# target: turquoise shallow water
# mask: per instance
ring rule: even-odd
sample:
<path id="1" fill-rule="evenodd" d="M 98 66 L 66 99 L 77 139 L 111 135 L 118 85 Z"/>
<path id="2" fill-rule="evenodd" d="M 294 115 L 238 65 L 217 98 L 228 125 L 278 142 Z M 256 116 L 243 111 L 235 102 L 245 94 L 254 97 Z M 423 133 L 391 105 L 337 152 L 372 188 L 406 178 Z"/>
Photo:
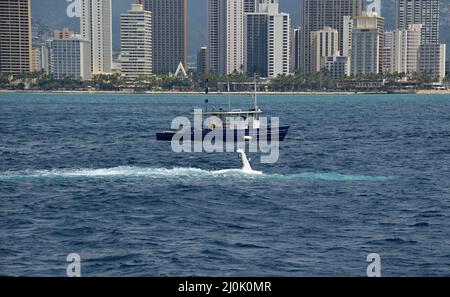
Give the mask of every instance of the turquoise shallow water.
<path id="1" fill-rule="evenodd" d="M 193 108 L 204 106 L 201 95 L 112 95 L 0 94 L 0 275 L 65 276 L 66 256 L 70 253 L 79 253 L 82 259 L 82 273 L 87 276 L 107 275 L 122 276 L 200 275 L 316 276 L 365 275 L 367 253 L 381 254 L 383 275 L 450 275 L 450 172 L 449 168 L 450 140 L 450 96 L 390 95 L 260 96 L 260 104 L 268 115 L 279 116 L 282 123 L 292 126 L 280 150 L 280 160 L 274 164 L 260 164 L 258 154 L 252 154 L 254 169 L 263 171 L 263 175 L 245 175 L 236 170 L 240 165 L 236 154 L 223 153 L 209 154 L 176 154 L 171 151 L 170 144 L 155 142 L 155 132 L 169 128 L 172 117 L 191 113 Z M 210 103 L 218 108 L 228 106 L 227 96 L 209 96 Z M 232 106 L 245 107 L 250 101 L 247 96 L 232 96 Z"/>

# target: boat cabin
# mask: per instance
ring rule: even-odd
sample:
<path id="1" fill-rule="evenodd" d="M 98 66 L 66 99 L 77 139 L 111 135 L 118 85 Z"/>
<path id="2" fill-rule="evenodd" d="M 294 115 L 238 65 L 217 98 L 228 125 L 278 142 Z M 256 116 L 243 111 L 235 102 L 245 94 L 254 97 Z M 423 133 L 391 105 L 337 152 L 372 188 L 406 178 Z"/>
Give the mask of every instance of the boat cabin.
<path id="1" fill-rule="evenodd" d="M 204 112 L 203 114 L 206 119 L 205 120 L 204 128 L 213 130 L 216 129 L 260 129 L 260 121 L 259 117 L 262 112 L 260 109 L 256 110 L 243 111 L 239 109 L 234 109 L 230 111 L 226 111 L 220 110 L 216 111 Z"/>

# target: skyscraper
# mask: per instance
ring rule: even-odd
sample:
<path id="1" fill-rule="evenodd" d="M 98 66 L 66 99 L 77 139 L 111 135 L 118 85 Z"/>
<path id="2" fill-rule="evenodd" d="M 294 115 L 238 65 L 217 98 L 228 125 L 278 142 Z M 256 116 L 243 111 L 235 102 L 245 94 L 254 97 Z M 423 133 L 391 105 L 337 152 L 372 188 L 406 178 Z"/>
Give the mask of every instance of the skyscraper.
<path id="1" fill-rule="evenodd" d="M 141 0 L 140 2 L 144 4 L 144 9 L 152 12 L 153 36 L 153 72 L 159 74 L 175 73 L 180 62 L 186 67 L 187 62 L 188 41 L 187 37 L 188 21 L 188 11 L 187 0 Z"/>
<path id="2" fill-rule="evenodd" d="M 32 45 L 30 0 L 0 0 L 0 73 L 14 74 L 31 71 Z"/>
<path id="3" fill-rule="evenodd" d="M 344 16 L 356 16 L 362 13 L 363 0 L 341 0 L 337 1 L 333 0 L 302 0 L 302 18 L 303 41 L 304 56 L 302 68 L 304 73 L 309 73 L 313 72 L 311 49 L 311 32 L 322 30 L 326 26 L 339 30 L 338 31 L 339 36 L 343 36 L 344 26 L 343 24 Z M 342 37 L 339 42 L 339 48 L 340 52 L 343 52 L 344 44 Z"/>
<path id="4" fill-rule="evenodd" d="M 380 20 L 376 13 L 365 12 L 363 16 L 355 18 L 354 27 L 352 37 L 351 68 L 351 74 L 356 75 L 378 74 L 380 72 L 381 64 L 380 52 L 381 48 L 381 34 L 384 40 L 384 24 L 382 31 L 380 27 Z"/>
<path id="5" fill-rule="evenodd" d="M 396 0 L 397 20 L 397 29 L 402 30 L 408 30 L 410 25 L 418 24 L 422 24 L 421 37 L 421 46 L 419 50 L 418 71 L 424 74 L 432 74 L 430 77 L 442 79 L 445 75 L 445 70 L 444 68 L 446 56 L 445 49 L 445 45 L 439 44 L 440 40 L 440 0 Z"/>
<path id="6" fill-rule="evenodd" d="M 236 72 L 243 72 L 244 68 L 244 0 L 208 0 L 208 68 L 210 72 L 224 74 L 230 74 Z"/>
<path id="7" fill-rule="evenodd" d="M 412 73 L 417 72 L 418 68 L 418 59 L 419 51 L 421 44 L 421 32 L 422 24 L 415 24 L 409 26 L 408 30 L 402 30 L 398 29 L 394 31 L 392 51 L 392 72 L 401 73 Z"/>
<path id="8" fill-rule="evenodd" d="M 301 64 L 302 54 L 302 31 L 301 27 L 298 27 L 294 29 L 293 34 L 293 40 L 291 48 L 291 53 L 293 57 L 293 71 L 297 73 L 301 72 L 301 68 L 302 62 Z"/>
<path id="9" fill-rule="evenodd" d="M 378 28 L 379 49 L 381 52 L 384 47 L 385 21 L 383 17 L 379 16 L 376 11 L 363 11 L 362 15 L 354 17 L 354 26 L 360 29 L 368 28 L 372 29 L 373 28 Z M 379 71 L 382 72 L 383 59 L 382 55 L 379 55 Z"/>
<path id="10" fill-rule="evenodd" d="M 339 47 L 339 39 L 337 30 L 330 27 L 324 27 L 322 30 L 311 32 L 311 42 L 312 68 L 313 72 L 319 72 L 322 67 L 321 63 L 323 57 L 333 57 L 337 51 L 339 53 L 338 45 Z"/>
<path id="11" fill-rule="evenodd" d="M 129 78 L 138 78 L 138 77 L 152 74 L 152 64 L 153 60 L 152 53 L 152 13 L 149 11 L 145 11 L 142 4 L 133 4 L 131 10 L 121 15 L 120 29 L 121 35 L 121 54 L 122 76 Z"/>
<path id="12" fill-rule="evenodd" d="M 341 38 L 343 42 L 343 44 L 342 55 L 345 56 L 350 57 L 351 53 L 352 39 L 352 34 L 354 22 L 353 18 L 350 16 L 344 16 L 343 23 L 343 34 Z"/>
<path id="13" fill-rule="evenodd" d="M 393 31 L 386 31 L 384 34 L 384 46 L 381 50 L 381 54 L 383 62 L 382 68 L 384 73 L 393 73 L 394 71 L 393 51 L 394 49 L 394 37 L 395 35 Z"/>
<path id="14" fill-rule="evenodd" d="M 439 43 L 440 13 L 440 0 L 396 0 L 397 20 L 397 29 L 404 30 L 408 29 L 409 25 L 418 24 L 422 24 L 422 44 L 435 44 Z"/>
<path id="15" fill-rule="evenodd" d="M 249 74 L 258 74 L 264 77 L 275 77 L 279 75 L 290 73 L 290 45 L 291 32 L 290 25 L 290 15 L 286 13 L 280 13 L 278 0 L 258 0 L 256 7 L 256 12 L 246 14 L 245 50 L 246 70 Z"/>
<path id="16" fill-rule="evenodd" d="M 81 37 L 86 40 L 90 41 L 91 47 L 91 69 L 93 74 L 105 74 L 112 72 L 112 23 L 111 0 L 81 0 L 81 8 L 80 29 Z"/>

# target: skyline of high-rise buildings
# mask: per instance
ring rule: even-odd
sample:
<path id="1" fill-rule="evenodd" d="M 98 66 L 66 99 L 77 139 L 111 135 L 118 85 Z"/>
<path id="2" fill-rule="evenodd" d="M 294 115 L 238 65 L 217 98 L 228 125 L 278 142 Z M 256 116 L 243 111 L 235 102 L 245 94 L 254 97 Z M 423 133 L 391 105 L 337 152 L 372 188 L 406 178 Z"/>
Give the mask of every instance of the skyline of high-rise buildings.
<path id="1" fill-rule="evenodd" d="M 302 64 L 298 70 L 302 73 L 307 74 L 313 73 L 313 67 L 310 41 L 312 32 L 321 30 L 325 27 L 330 27 L 338 30 L 338 35 L 342 37 L 344 34 L 344 25 L 343 20 L 344 16 L 356 16 L 361 15 L 363 8 L 363 0 L 343 0 L 339 1 L 323 0 L 301 0 L 302 17 L 301 15 L 303 36 L 302 41 L 302 59 L 301 57 Z M 339 51 L 343 52 L 344 42 L 341 37 L 339 41 Z"/>
<path id="2" fill-rule="evenodd" d="M 198 51 L 198 66 L 202 72 L 228 75 L 234 73 L 258 74 L 264 77 L 272 78 L 282 74 L 314 74 L 325 69 L 349 75 L 405 72 L 409 74 L 417 72 L 442 75 L 442 66 L 446 59 L 439 42 L 439 0 L 396 0 L 396 18 L 397 28 L 391 32 L 385 32 L 385 18 L 379 15 L 379 2 L 370 2 L 372 6 L 363 7 L 369 2 L 361 0 L 297 0 L 302 9 L 301 25 L 293 29 L 290 13 L 279 11 L 279 0 L 207 0 L 208 18 L 207 22 L 208 40 Z M 121 53 L 116 59 L 113 68 L 112 57 L 112 0 L 80 0 L 80 36 L 67 29 L 57 30 L 53 39 L 68 39 L 75 37 L 90 42 L 91 71 L 92 75 L 120 73 L 122 67 L 122 75 L 126 77 L 154 74 L 173 74 L 180 67 L 190 69 L 195 69 L 187 60 L 187 0 L 136 0 L 132 10 L 122 13 L 122 19 L 134 9 L 141 7 L 140 12 L 134 11 L 135 17 L 150 14 L 150 20 L 129 21 L 127 26 L 121 25 Z M 26 71 L 45 68 L 45 49 L 37 47 L 28 51 L 28 61 L 16 63 Z M 2 2 L 29 3 L 24 0 L 5 0 Z M 7 60 L 7 51 L 3 51 L 1 61 Z M 150 40 L 144 45 L 140 44 L 141 40 Z M 144 70 L 140 75 L 138 63 Z M 15 12 L 22 13 L 18 5 Z M 129 69 L 136 69 L 135 73 L 130 73 Z M 31 30 L 24 28 L 29 35 Z M 145 36 L 140 33 L 147 30 Z M 30 15 L 28 6 L 28 20 Z"/>

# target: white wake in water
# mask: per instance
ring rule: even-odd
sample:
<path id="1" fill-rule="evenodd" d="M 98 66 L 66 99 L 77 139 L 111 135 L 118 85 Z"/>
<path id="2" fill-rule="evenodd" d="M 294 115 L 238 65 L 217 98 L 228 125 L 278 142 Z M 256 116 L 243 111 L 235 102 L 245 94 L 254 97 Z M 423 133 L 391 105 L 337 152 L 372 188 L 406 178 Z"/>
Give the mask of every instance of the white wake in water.
<path id="1" fill-rule="evenodd" d="M 164 168 L 154 168 L 122 166 L 121 167 L 97 169 L 66 169 L 44 170 L 31 170 L 0 172 L 0 180 L 44 179 L 59 179 L 82 178 L 107 178 L 111 179 L 116 178 L 128 178 L 139 177 L 155 179 L 168 179 L 172 178 L 176 179 L 223 178 L 229 178 L 252 179 L 257 178 L 268 179 L 291 180 L 303 179 L 316 180 L 341 181 L 383 181 L 391 179 L 393 177 L 356 175 L 348 175 L 336 173 L 305 173 L 285 175 L 277 174 L 263 174 L 259 173 L 253 174 L 245 173 L 240 169 L 228 169 L 211 171 L 194 168 L 174 168 L 170 169 Z"/>

